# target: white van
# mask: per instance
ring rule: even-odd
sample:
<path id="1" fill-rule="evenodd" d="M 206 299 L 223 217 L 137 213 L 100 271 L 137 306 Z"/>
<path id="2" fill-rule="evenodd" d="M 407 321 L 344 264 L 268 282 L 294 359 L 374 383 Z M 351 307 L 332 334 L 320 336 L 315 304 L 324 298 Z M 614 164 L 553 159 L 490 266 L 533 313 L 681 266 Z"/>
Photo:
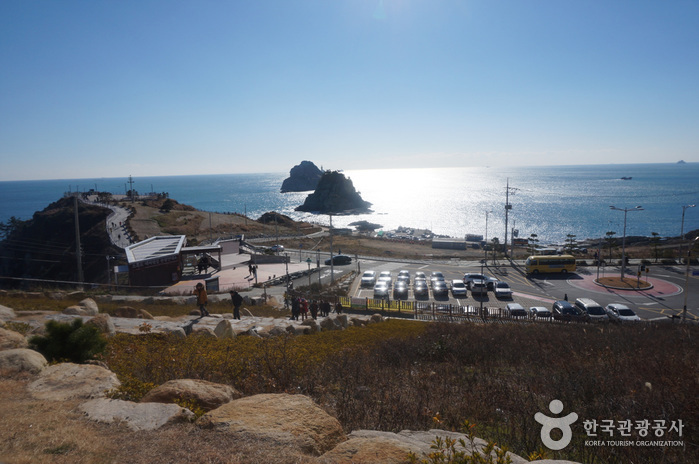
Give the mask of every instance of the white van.
<path id="1" fill-rule="evenodd" d="M 575 300 L 574 305 L 588 315 L 592 322 L 609 322 L 609 318 L 604 308 L 599 304 L 593 300 L 588 298 L 579 298 Z"/>

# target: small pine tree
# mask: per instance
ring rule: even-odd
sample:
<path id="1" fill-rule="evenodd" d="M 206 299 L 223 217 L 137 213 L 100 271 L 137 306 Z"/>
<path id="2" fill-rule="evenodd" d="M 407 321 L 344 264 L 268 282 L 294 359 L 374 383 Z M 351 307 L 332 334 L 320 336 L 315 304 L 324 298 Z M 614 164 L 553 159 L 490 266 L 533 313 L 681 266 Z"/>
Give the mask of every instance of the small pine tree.
<path id="1" fill-rule="evenodd" d="M 85 326 L 81 318 L 77 318 L 71 323 L 63 323 L 51 320 L 46 323 L 46 334 L 42 336 L 35 336 L 30 339 L 30 346 L 45 356 L 48 361 L 66 361 L 78 363 L 83 363 L 103 352 L 108 342 L 95 326 Z"/>

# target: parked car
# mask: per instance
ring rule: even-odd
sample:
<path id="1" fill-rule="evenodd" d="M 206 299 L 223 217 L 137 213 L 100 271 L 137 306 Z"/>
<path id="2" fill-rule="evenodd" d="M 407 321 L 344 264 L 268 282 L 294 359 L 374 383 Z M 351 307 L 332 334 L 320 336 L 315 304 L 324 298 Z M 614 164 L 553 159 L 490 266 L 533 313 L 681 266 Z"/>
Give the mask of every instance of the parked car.
<path id="1" fill-rule="evenodd" d="M 370 270 L 368 270 L 363 273 L 361 280 L 361 287 L 372 287 L 375 285 L 376 281 L 376 271 Z"/>
<path id="2" fill-rule="evenodd" d="M 440 281 L 445 281 L 445 279 L 443 273 L 439 271 L 432 271 L 430 275 L 430 285 L 433 285 L 435 281 L 442 280 Z"/>
<path id="3" fill-rule="evenodd" d="M 530 307 L 529 310 L 529 315 L 532 319 L 541 318 L 551 318 L 552 314 L 547 308 L 539 306 L 534 306 L 536 307 Z"/>
<path id="4" fill-rule="evenodd" d="M 471 283 L 475 280 L 480 280 L 484 282 L 489 290 L 493 290 L 495 283 L 499 280 L 493 277 L 487 276 L 483 274 L 477 273 L 465 273 L 463 280 L 469 290 L 471 289 Z"/>
<path id="5" fill-rule="evenodd" d="M 494 287 L 494 291 L 496 298 L 508 299 L 512 299 L 512 290 L 508 283 L 501 281 L 496 282 Z"/>
<path id="6" fill-rule="evenodd" d="M 407 299 L 408 297 L 408 285 L 401 281 L 397 281 L 395 286 L 393 289 L 393 298 L 396 299 Z"/>
<path id="7" fill-rule="evenodd" d="M 605 309 L 607 314 L 612 321 L 617 322 L 625 322 L 640 321 L 640 317 L 631 309 L 627 306 L 623 304 L 617 303 L 612 303 L 607 305 Z"/>
<path id="8" fill-rule="evenodd" d="M 437 280 L 433 282 L 432 289 L 434 297 L 440 297 L 447 296 L 448 294 L 448 289 L 445 281 L 441 280 Z"/>
<path id="9" fill-rule="evenodd" d="M 427 278 L 425 273 L 421 271 L 416 271 L 414 274 L 414 280 L 416 280 L 421 279 L 426 280 Z"/>
<path id="10" fill-rule="evenodd" d="M 574 305 L 586 313 L 589 317 L 591 321 L 596 322 L 609 322 L 609 317 L 603 307 L 593 300 L 588 298 L 579 298 L 575 300 Z"/>
<path id="11" fill-rule="evenodd" d="M 374 298 L 388 298 L 389 294 L 389 288 L 385 281 L 378 281 L 374 287 Z"/>
<path id="12" fill-rule="evenodd" d="M 488 288 L 485 282 L 481 280 L 473 280 L 470 284 L 469 288 L 474 296 L 478 295 L 482 296 L 483 295 L 487 295 Z"/>
<path id="13" fill-rule="evenodd" d="M 282 245 L 277 244 L 270 247 L 270 250 L 276 253 L 279 252 L 283 252 L 284 250 L 284 246 Z"/>
<path id="14" fill-rule="evenodd" d="M 352 260 L 353 259 L 349 256 L 345 255 L 336 255 L 332 257 L 333 266 L 334 265 L 343 265 L 350 264 Z M 331 260 L 329 257 L 325 262 L 326 266 L 331 264 Z"/>
<path id="15" fill-rule="evenodd" d="M 397 276 L 397 280 L 399 279 L 405 281 L 409 286 L 410 282 L 410 272 L 407 270 L 402 270 L 398 272 Z"/>
<path id="16" fill-rule="evenodd" d="M 379 278 L 383 277 L 387 277 L 390 280 L 392 280 L 392 275 L 391 271 L 381 271 L 379 274 Z"/>
<path id="17" fill-rule="evenodd" d="M 463 281 L 459 279 L 454 279 L 456 280 L 452 280 L 451 286 L 452 294 L 454 298 L 465 297 L 467 296 L 467 289 Z"/>
<path id="18" fill-rule="evenodd" d="M 377 278 L 377 283 L 385 283 L 388 288 L 390 289 L 392 286 L 392 281 L 390 277 L 380 275 L 378 279 Z"/>
<path id="19" fill-rule="evenodd" d="M 511 317 L 527 317 L 527 311 L 520 304 L 516 303 L 508 303 L 506 307 L 506 314 Z"/>
<path id="20" fill-rule="evenodd" d="M 415 280 L 413 284 L 413 293 L 416 298 L 424 297 L 428 296 L 428 288 L 425 280 Z"/>
<path id="21" fill-rule="evenodd" d="M 567 301 L 563 300 L 558 300 L 553 303 L 552 308 L 553 317 L 557 320 L 570 321 L 589 321 L 589 316 Z"/>

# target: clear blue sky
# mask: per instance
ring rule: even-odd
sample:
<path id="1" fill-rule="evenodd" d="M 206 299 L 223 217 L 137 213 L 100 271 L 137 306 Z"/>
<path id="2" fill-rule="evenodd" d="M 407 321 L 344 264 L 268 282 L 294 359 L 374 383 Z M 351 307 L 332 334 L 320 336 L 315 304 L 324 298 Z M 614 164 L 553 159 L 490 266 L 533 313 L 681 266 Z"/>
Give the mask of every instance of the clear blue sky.
<path id="1" fill-rule="evenodd" d="M 532 165 L 699 161 L 699 1 L 589 0 L 283 0 L 177 1 L 173 0 L 75 1 L 3 0 L 0 4 L 0 180 L 105 177 L 252 172 L 285 172 L 304 159 L 334 169 L 401 167 Z"/>

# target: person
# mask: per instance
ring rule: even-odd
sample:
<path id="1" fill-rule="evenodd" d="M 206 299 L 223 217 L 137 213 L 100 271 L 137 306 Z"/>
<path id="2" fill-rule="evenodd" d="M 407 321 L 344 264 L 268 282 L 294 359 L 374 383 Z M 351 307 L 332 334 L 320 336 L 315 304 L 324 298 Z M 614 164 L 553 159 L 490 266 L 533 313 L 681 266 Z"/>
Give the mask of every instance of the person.
<path id="1" fill-rule="evenodd" d="M 298 320 L 300 312 L 300 301 L 298 297 L 292 297 L 291 307 L 292 309 L 292 314 L 291 319 L 294 320 Z"/>
<path id="2" fill-rule="evenodd" d="M 232 303 L 234 308 L 233 315 L 234 319 L 240 320 L 241 319 L 240 314 L 240 307 L 243 302 L 243 298 L 237 291 L 233 290 L 230 293 L 232 299 Z"/>
<path id="3" fill-rule="evenodd" d="M 314 320 L 317 320 L 319 306 L 316 300 L 311 300 L 310 306 L 310 310 L 311 316 Z"/>
<path id="4" fill-rule="evenodd" d="M 320 305 L 320 310 L 321 316 L 325 317 L 329 316 L 331 310 L 330 307 L 330 303 L 326 300 L 322 300 L 321 304 Z"/>
<path id="5" fill-rule="evenodd" d="M 342 304 L 338 301 L 335 306 L 335 311 L 337 314 L 341 314 L 343 309 Z"/>
<path id="6" fill-rule="evenodd" d="M 201 313 L 202 317 L 210 315 L 206 307 L 208 300 L 207 293 L 205 287 L 200 281 L 196 286 L 193 292 L 197 297 L 197 304 Z"/>
<path id="7" fill-rule="evenodd" d="M 308 301 L 304 298 L 302 298 L 300 303 L 301 315 L 301 320 L 305 320 L 307 318 L 308 310 Z"/>

